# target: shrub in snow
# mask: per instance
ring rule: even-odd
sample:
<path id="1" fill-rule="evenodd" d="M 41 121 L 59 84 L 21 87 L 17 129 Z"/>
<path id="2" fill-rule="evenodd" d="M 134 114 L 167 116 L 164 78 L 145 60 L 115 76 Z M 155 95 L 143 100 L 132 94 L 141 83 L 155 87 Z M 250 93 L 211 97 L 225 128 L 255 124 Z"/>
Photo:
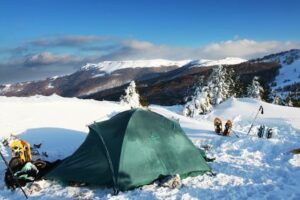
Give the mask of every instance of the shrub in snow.
<path id="1" fill-rule="evenodd" d="M 208 94 L 208 87 L 204 87 L 201 89 L 202 88 L 197 88 L 195 92 L 195 94 L 190 101 L 185 104 L 183 111 L 183 115 L 185 116 L 194 117 L 201 114 L 205 114 L 211 111 L 212 107 L 211 103 L 210 105 L 210 100 Z"/>
<path id="2" fill-rule="evenodd" d="M 260 84 L 258 80 L 259 78 L 256 76 L 255 76 L 252 81 L 252 82 L 247 88 L 247 96 L 253 98 L 261 100 L 262 94 L 264 91 L 263 87 Z"/>
<path id="3" fill-rule="evenodd" d="M 120 98 L 120 100 L 121 104 L 126 105 L 130 105 L 132 109 L 133 108 L 136 108 L 141 107 L 140 101 L 140 97 L 136 89 L 136 85 L 134 81 L 131 81 L 129 85 L 126 89 L 125 91 L 125 95 L 122 95 Z"/>

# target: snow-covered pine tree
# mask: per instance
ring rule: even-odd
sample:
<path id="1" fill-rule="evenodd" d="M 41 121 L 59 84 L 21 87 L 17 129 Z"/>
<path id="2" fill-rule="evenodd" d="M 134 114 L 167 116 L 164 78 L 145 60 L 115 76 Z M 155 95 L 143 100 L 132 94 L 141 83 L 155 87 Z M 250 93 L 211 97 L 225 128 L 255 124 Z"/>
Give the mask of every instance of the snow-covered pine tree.
<path id="1" fill-rule="evenodd" d="M 272 90 L 271 93 L 271 98 L 273 99 L 272 102 L 273 104 L 282 105 L 282 100 L 277 94 L 275 90 Z"/>
<path id="2" fill-rule="evenodd" d="M 210 100 L 212 105 L 216 105 L 219 104 L 234 94 L 234 82 L 232 79 L 232 74 L 233 72 L 228 73 L 226 69 L 221 65 L 217 66 L 219 67 L 214 68 L 212 73 L 210 77 L 210 80 L 208 84 L 209 90 L 209 94 Z"/>
<path id="3" fill-rule="evenodd" d="M 183 115 L 193 117 L 202 114 L 206 114 L 212 110 L 212 105 L 216 105 L 222 102 L 235 94 L 235 82 L 233 81 L 233 77 L 234 71 L 231 69 L 227 70 L 223 66 L 219 65 L 218 67 L 214 68 L 207 85 L 203 87 L 203 78 L 196 87 L 194 94 L 190 99 L 190 101 L 186 103 L 183 110 Z"/>
<path id="4" fill-rule="evenodd" d="M 236 85 L 239 81 L 239 76 L 238 78 L 235 74 L 235 70 L 234 72 L 233 68 L 223 68 L 226 70 L 226 74 L 225 78 L 226 78 L 225 80 L 229 87 L 227 95 L 227 99 L 228 98 L 232 96 L 236 97 L 239 91 L 236 91 Z"/>
<path id="5" fill-rule="evenodd" d="M 202 88 L 200 87 L 197 88 L 194 95 L 190 101 L 185 104 L 183 111 L 183 115 L 186 116 L 193 117 L 210 112 L 212 108 L 212 104 L 211 106 L 210 101 L 208 94 L 208 92 L 209 88 L 206 86 Z"/>
<path id="6" fill-rule="evenodd" d="M 280 97 L 279 96 L 275 96 L 273 99 L 272 103 L 274 103 L 272 104 L 282 105 L 282 101 Z"/>
<path id="7" fill-rule="evenodd" d="M 134 81 L 131 81 L 129 85 L 126 89 L 125 91 L 125 95 L 122 95 L 120 98 L 120 100 L 121 104 L 128 105 L 130 105 L 131 108 L 136 108 L 141 107 L 140 101 L 140 97 L 136 89 L 136 85 Z"/>
<path id="8" fill-rule="evenodd" d="M 289 93 L 286 98 L 285 101 L 285 105 L 288 106 L 293 107 L 293 101 L 292 103 L 291 93 Z"/>
<path id="9" fill-rule="evenodd" d="M 260 79 L 256 76 L 255 76 L 252 81 L 252 82 L 247 88 L 247 96 L 253 98 L 261 100 L 262 94 L 264 91 L 263 87 L 260 84 L 258 80 Z"/>

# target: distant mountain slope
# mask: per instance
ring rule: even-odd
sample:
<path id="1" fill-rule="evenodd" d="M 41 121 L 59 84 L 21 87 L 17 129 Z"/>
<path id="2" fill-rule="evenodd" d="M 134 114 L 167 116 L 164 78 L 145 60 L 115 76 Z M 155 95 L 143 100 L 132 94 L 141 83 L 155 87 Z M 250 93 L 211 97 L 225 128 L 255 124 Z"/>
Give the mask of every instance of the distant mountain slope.
<path id="1" fill-rule="evenodd" d="M 100 100 L 118 100 L 123 93 L 124 89 L 131 80 L 135 80 L 139 91 L 144 98 L 151 103 L 166 105 L 179 104 L 184 103 L 184 98 L 191 94 L 193 85 L 198 81 L 200 76 L 209 77 L 212 67 L 220 64 L 234 69 L 244 85 L 248 85 L 254 76 L 261 77 L 260 81 L 266 87 L 270 87 L 284 97 L 291 91 L 293 98 L 300 98 L 300 50 L 294 49 L 292 50 L 273 54 L 260 58 L 248 61 L 240 58 L 233 58 L 231 57 L 219 60 L 205 60 L 207 59 L 174 61 L 160 59 L 150 60 L 114 61 L 106 61 L 94 64 L 89 63 L 74 73 L 69 75 L 58 77 L 49 78 L 41 81 L 27 82 L 8 85 L 0 85 L 0 95 L 9 96 L 30 96 L 38 94 L 47 96 L 55 93 L 65 97 L 71 97 L 90 98 Z"/>
<path id="2" fill-rule="evenodd" d="M 172 60 L 158 59 L 155 59 L 151 60 L 137 60 L 117 61 L 104 61 L 96 64 L 90 63 L 87 64 L 81 68 L 81 70 L 85 70 L 96 69 L 101 72 L 106 73 L 111 73 L 114 71 L 122 69 L 131 68 L 144 68 L 159 67 L 172 66 L 176 66 L 180 67 L 190 62 L 191 62 L 191 60 L 171 61 Z"/>
<path id="3" fill-rule="evenodd" d="M 193 89 L 194 84 L 198 81 L 200 76 L 204 76 L 205 80 L 208 78 L 212 70 L 212 66 L 208 67 L 194 67 L 194 65 L 187 65 L 183 67 L 175 70 L 173 70 L 165 73 L 160 76 L 145 80 L 137 81 L 137 86 L 138 90 L 142 97 L 152 104 L 169 105 L 180 104 L 184 104 L 184 98 L 192 94 L 193 92 L 192 87 Z M 261 81 L 263 85 L 267 85 L 272 82 L 278 73 L 280 66 L 277 62 L 257 62 L 259 63 L 251 62 L 245 62 L 235 65 L 227 65 L 227 67 L 233 68 L 238 76 L 245 86 L 249 84 L 254 76 L 259 76 Z M 124 91 L 128 84 L 121 86 L 84 96 L 81 98 L 103 100 L 101 99 L 117 101 Z"/>
<path id="4" fill-rule="evenodd" d="M 95 64 L 90 63 L 84 66 L 78 71 L 70 75 L 50 78 L 44 80 L 31 82 L 26 82 L 8 85 L 0 85 L 0 95 L 9 96 L 30 96 L 38 94 L 43 95 L 50 95 L 55 93 L 62 96 L 71 97 L 76 96 L 78 97 L 85 96 L 112 88 L 121 86 L 133 80 L 137 80 L 140 81 L 159 77 L 165 73 L 170 71 L 175 70 L 190 64 L 194 66 L 210 66 L 218 63 L 223 64 L 244 62 L 245 60 L 237 58 L 227 58 L 219 61 L 209 60 L 195 60 L 193 61 L 189 60 L 173 61 L 160 59 L 150 60 L 115 61 L 106 61 Z"/>
<path id="5" fill-rule="evenodd" d="M 271 84 L 272 89 L 277 91 L 279 95 L 284 97 L 285 96 L 290 92 L 293 98 L 299 98 L 300 94 L 300 49 L 291 49 L 293 50 L 281 52 L 276 54 L 272 54 L 259 59 L 253 60 L 255 62 L 269 62 L 271 61 L 279 63 L 281 67 L 278 74 L 275 79 Z"/>

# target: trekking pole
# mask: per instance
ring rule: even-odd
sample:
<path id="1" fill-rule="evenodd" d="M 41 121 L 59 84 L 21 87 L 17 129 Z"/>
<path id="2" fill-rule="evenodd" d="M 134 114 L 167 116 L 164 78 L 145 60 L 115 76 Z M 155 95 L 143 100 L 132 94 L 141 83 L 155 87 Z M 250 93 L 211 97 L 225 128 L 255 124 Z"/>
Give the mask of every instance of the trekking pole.
<path id="1" fill-rule="evenodd" d="M 264 107 L 260 106 L 258 111 L 254 119 L 253 120 L 249 130 L 247 134 L 248 135 L 253 127 L 255 121 L 259 113 L 261 113 L 263 116 L 264 113 L 263 108 Z"/>
<path id="2" fill-rule="evenodd" d="M 26 193 L 20 184 L 17 178 L 15 177 L 13 172 L 11 168 L 10 168 L 8 163 L 3 155 L 1 151 L 0 152 L 1 157 L 9 171 L 12 175 L 13 179 L 15 179 L 16 182 L 19 188 L 20 188 L 26 199 L 28 199 L 28 197 Z"/>
<path id="3" fill-rule="evenodd" d="M 238 134 L 233 130 L 232 129 L 233 134 L 238 138 L 240 138 Z"/>

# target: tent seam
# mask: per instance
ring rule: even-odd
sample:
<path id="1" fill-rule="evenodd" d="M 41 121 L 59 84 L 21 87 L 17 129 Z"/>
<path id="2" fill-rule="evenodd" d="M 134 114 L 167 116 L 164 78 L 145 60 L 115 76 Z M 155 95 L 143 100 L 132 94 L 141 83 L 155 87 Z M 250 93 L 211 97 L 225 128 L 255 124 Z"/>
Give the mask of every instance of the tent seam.
<path id="1" fill-rule="evenodd" d="M 115 192 L 119 191 L 118 190 L 116 179 L 115 173 L 113 167 L 111 158 L 106 144 L 103 137 L 102 136 L 100 132 L 99 133 L 94 129 L 91 127 L 97 134 L 95 135 L 99 135 L 98 136 L 104 146 L 106 157 L 108 161 L 110 170 L 111 172 L 112 177 L 113 181 L 114 187 Z"/>

